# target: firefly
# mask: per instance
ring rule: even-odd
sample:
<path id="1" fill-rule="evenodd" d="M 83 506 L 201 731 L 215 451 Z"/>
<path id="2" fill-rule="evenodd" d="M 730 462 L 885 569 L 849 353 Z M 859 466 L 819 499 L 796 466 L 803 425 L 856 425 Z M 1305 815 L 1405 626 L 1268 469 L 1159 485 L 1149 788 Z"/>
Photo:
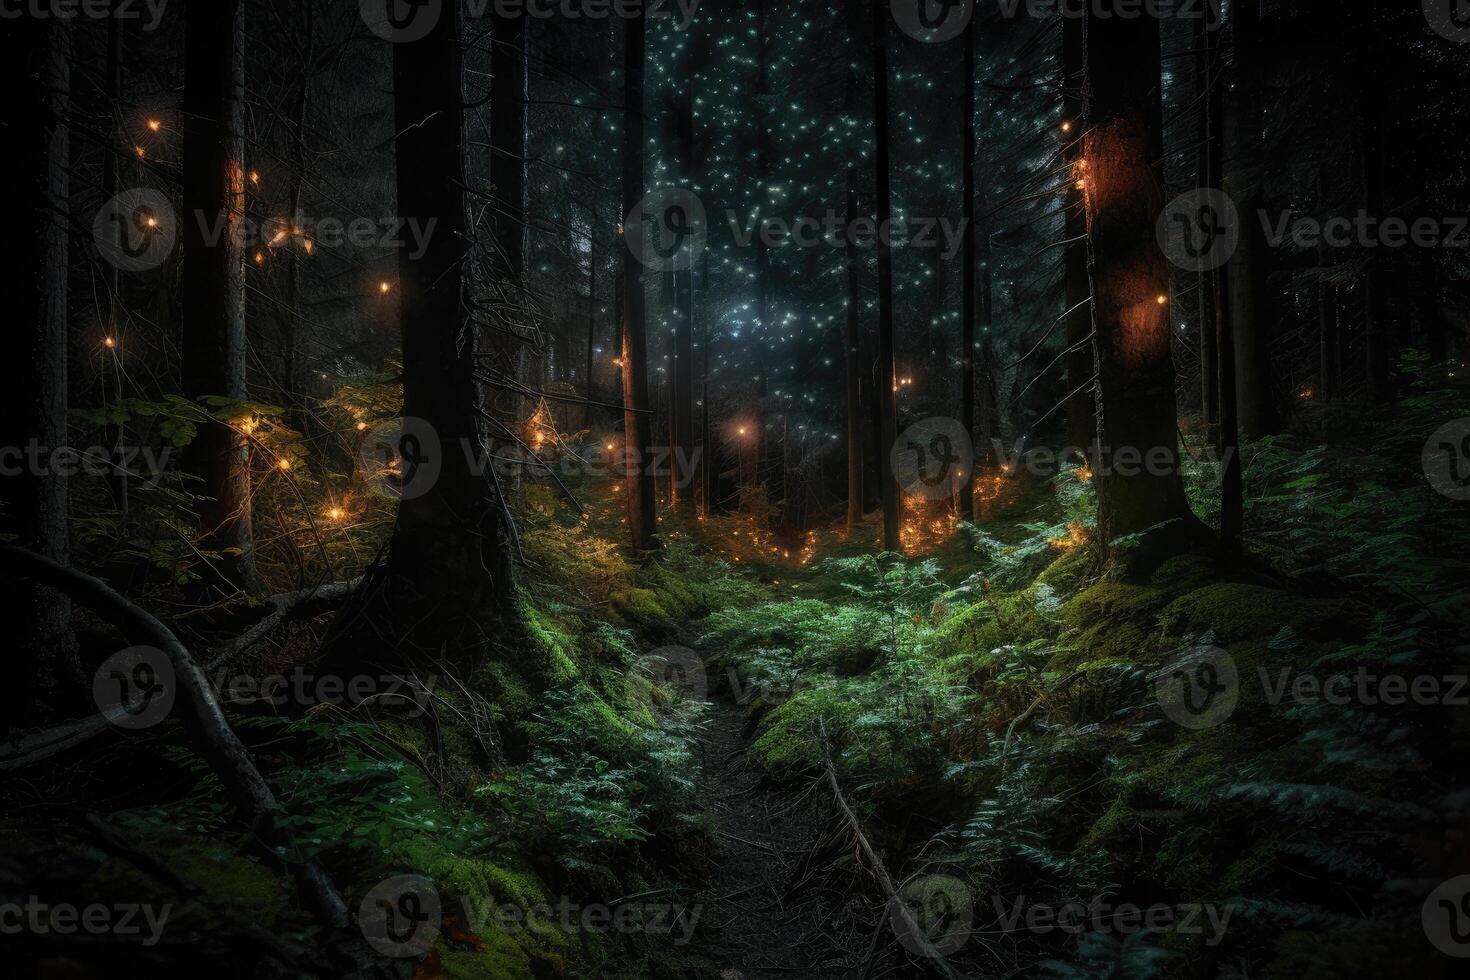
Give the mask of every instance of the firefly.
<path id="1" fill-rule="evenodd" d="M 147 124 L 149 130 L 155 133 L 159 132 L 162 124 L 157 120 L 149 120 Z"/>
<path id="2" fill-rule="evenodd" d="M 292 467 L 291 461 L 287 458 L 283 457 L 278 459 L 276 464 L 278 469 L 284 472 L 289 471 Z"/>
<path id="3" fill-rule="evenodd" d="M 1161 306 L 1166 305 L 1168 301 L 1168 297 L 1163 294 L 1159 294 L 1156 298 L 1157 304 Z"/>
<path id="4" fill-rule="evenodd" d="M 103 341 L 105 348 L 112 349 L 116 347 L 116 341 L 114 337 L 108 336 Z"/>
<path id="5" fill-rule="evenodd" d="M 1064 133 L 1069 133 L 1072 128 L 1072 123 L 1069 121 L 1063 121 L 1061 125 L 1061 131 Z"/>
<path id="6" fill-rule="evenodd" d="M 379 293 L 385 295 L 390 292 L 391 288 L 390 284 L 386 281 L 381 281 L 379 284 Z"/>

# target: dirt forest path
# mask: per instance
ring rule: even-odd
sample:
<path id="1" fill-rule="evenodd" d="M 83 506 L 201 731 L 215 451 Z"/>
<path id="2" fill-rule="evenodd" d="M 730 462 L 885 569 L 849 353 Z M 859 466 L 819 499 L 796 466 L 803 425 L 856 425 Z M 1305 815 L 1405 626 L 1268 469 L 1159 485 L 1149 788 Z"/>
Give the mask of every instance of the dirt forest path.
<path id="1" fill-rule="evenodd" d="M 860 976 L 870 937 L 854 929 L 847 900 L 817 875 L 817 854 L 833 828 L 834 809 L 818 781 L 794 790 L 773 785 L 751 757 L 752 741 L 744 710 L 723 695 L 710 702 L 702 745 L 701 791 L 706 795 L 716 822 L 717 841 L 716 862 L 701 892 L 692 900 L 703 908 L 697 939 L 698 951 L 719 966 L 721 980 L 752 980 L 771 977 L 839 978 Z"/>

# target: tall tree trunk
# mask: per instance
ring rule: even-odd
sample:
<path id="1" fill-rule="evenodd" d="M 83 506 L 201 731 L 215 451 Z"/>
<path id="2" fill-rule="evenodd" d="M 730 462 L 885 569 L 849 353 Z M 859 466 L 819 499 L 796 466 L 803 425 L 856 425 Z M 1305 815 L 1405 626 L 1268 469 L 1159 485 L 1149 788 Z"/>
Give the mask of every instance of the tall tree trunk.
<path id="1" fill-rule="evenodd" d="M 889 242 L 881 236 L 878 245 L 878 357 L 877 386 L 881 456 L 878 462 L 883 509 L 884 551 L 900 551 L 900 526 L 902 511 L 898 478 L 889 456 L 897 441 L 896 395 L 897 382 L 895 352 L 893 296 L 893 264 Z M 877 219 L 880 227 L 885 227 L 891 219 L 892 207 L 890 145 L 888 58 L 886 42 L 887 22 L 891 14 L 886 4 L 874 2 L 872 52 L 875 92 L 874 104 Z"/>
<path id="2" fill-rule="evenodd" d="M 1389 338 L 1387 280 L 1385 276 L 1383 250 L 1369 248 L 1366 255 L 1363 270 L 1364 322 L 1364 361 L 1367 400 L 1375 405 L 1391 400 L 1391 353 L 1393 346 Z M 1381 46 L 1367 33 L 1360 65 L 1360 109 L 1362 113 L 1361 149 L 1364 210 L 1370 217 L 1381 221 L 1385 216 L 1384 197 L 1385 149 L 1383 138 L 1383 116 L 1374 79 L 1381 60 Z M 1371 31 L 1374 25 L 1365 17 L 1363 30 Z"/>
<path id="3" fill-rule="evenodd" d="M 961 423 L 971 439 L 972 464 L 959 491 L 959 513 L 963 520 L 975 520 L 973 448 L 976 438 L 976 321 L 978 248 L 975 205 L 976 129 L 976 27 L 973 17 L 965 30 L 964 48 L 962 154 L 962 212 L 964 223 L 961 328 Z"/>
<path id="4" fill-rule="evenodd" d="M 123 36 L 125 22 L 119 15 L 108 19 L 108 42 L 105 87 L 105 96 L 109 114 L 109 123 L 105 130 L 112 141 L 117 139 L 115 120 L 122 116 L 123 64 Z M 127 512 L 129 505 L 129 482 L 127 468 L 123 463 L 125 428 L 122 424 L 108 427 L 103 431 L 114 450 L 113 466 L 107 478 L 114 505 L 120 512 Z M 123 313 L 120 268 L 110 262 L 106 269 L 107 303 L 107 329 L 115 344 L 121 336 L 121 321 Z M 118 156 L 111 143 L 103 151 L 102 197 L 106 201 L 112 200 L 118 192 Z M 121 373 L 116 346 L 109 350 L 115 383 L 113 398 L 121 400 L 124 396 L 121 386 Z"/>
<path id="5" fill-rule="evenodd" d="M 1230 267 L 1231 306 L 1241 432 L 1247 439 L 1257 439 L 1281 430 L 1282 421 L 1270 358 L 1272 314 L 1267 279 L 1269 272 L 1269 248 L 1257 217 L 1265 208 L 1262 115 L 1266 93 L 1264 79 L 1266 71 L 1259 0 L 1235 0 L 1232 9 L 1232 96 L 1226 116 L 1226 138 L 1231 146 L 1233 165 L 1223 184 L 1241 214 L 1239 241 Z"/>
<path id="6" fill-rule="evenodd" d="M 1167 528 L 1150 536 L 1165 550 L 1195 536 L 1199 526 L 1188 507 L 1180 474 L 1174 375 L 1167 303 L 1170 279 L 1166 259 L 1156 243 L 1155 229 L 1163 204 L 1163 142 L 1159 76 L 1160 38 L 1157 18 L 1101 18 L 1090 12 L 1084 34 L 1086 75 L 1084 153 L 1088 161 L 1087 208 L 1098 386 L 1098 441 L 1106 456 L 1097 471 L 1098 529 L 1104 544 L 1169 523 Z M 1131 462 L 1133 451 L 1149 462 L 1145 466 Z"/>
<path id="7" fill-rule="evenodd" d="M 850 536 L 861 522 L 865 511 L 864 466 L 864 437 L 862 390 L 860 255 L 852 235 L 845 237 L 845 249 L 847 304 L 843 334 L 845 387 L 847 492 L 844 532 Z M 861 51 L 864 17 L 861 3 L 853 0 L 844 5 L 848 68 L 846 76 L 845 110 L 853 119 L 858 116 L 861 96 L 860 79 Z M 858 175 L 855 167 L 849 166 L 846 175 L 846 226 L 851 229 L 859 217 Z"/>
<path id="8" fill-rule="evenodd" d="M 1218 26 L 1202 17 L 1196 21 L 1195 38 L 1196 52 L 1195 71 L 1198 120 L 1197 187 L 1218 190 L 1222 161 L 1222 151 L 1218 133 L 1222 86 L 1217 74 Z M 1215 294 L 1217 278 L 1214 270 L 1206 269 L 1197 273 L 1197 282 L 1201 386 L 1200 391 L 1201 417 L 1206 429 L 1206 438 L 1212 441 L 1219 419 L 1218 362 Z"/>
<path id="9" fill-rule="evenodd" d="M 695 508 L 694 473 L 693 391 L 694 387 L 693 338 L 693 255 L 687 250 L 675 270 L 675 349 L 671 415 L 674 435 L 671 458 L 673 502 L 678 509 L 692 514 Z M 675 116 L 676 145 L 680 181 L 690 181 L 694 153 L 692 71 L 687 56 L 678 75 L 685 88 L 677 100 Z M 692 45 L 685 44 L 685 52 L 693 51 Z"/>
<path id="10" fill-rule="evenodd" d="M 527 257 L 527 135 L 528 37 L 524 11 L 498 10 L 493 19 L 494 42 L 491 55 L 492 93 L 489 117 L 491 141 L 490 176 L 498 204 L 491 222 L 494 237 L 495 273 L 500 290 L 504 321 L 503 326 L 524 341 L 509 340 L 514 346 L 510 357 L 520 381 L 528 381 L 528 346 L 532 341 L 532 329 L 526 318 L 525 272 Z M 511 424 L 517 424 L 536 407 L 523 399 Z"/>
<path id="11" fill-rule="evenodd" d="M 625 248 L 623 257 L 624 279 L 622 348 L 626 458 L 631 466 L 626 482 L 630 539 L 635 555 L 655 549 L 656 491 L 652 460 L 652 424 L 648 383 L 645 285 L 642 261 Z M 645 27 L 641 2 L 634 0 L 635 16 L 625 19 L 623 213 L 633 219 L 644 192 L 644 127 Z"/>
<path id="12" fill-rule="evenodd" d="M 1 46 L 8 101 L 8 150 L 3 156 L 4 184 L 19 201 L 18 248 L 9 268 L 10 375 L 0 398 L 0 446 L 45 449 L 33 460 L 7 463 L 19 471 L 0 479 L 0 530 L 25 546 L 63 565 L 69 558 L 68 483 L 52 464 L 67 444 L 67 289 L 70 200 L 68 176 L 71 34 L 68 18 L 23 18 L 5 26 Z M 71 604 L 62 593 L 28 579 L 5 582 L 5 605 L 12 628 L 12 668 L 4 699 L 3 724 L 8 727 L 51 717 L 84 688 L 71 626 Z"/>
<path id="13" fill-rule="evenodd" d="M 1095 371 L 1089 338 L 1093 328 L 1088 262 L 1087 219 L 1084 190 L 1088 176 L 1081 131 L 1085 74 L 1084 30 L 1081 18 L 1065 16 L 1062 23 L 1063 69 L 1062 87 L 1064 160 L 1068 166 L 1065 199 L 1063 267 L 1067 390 L 1066 424 L 1068 445 L 1084 451 L 1094 440 L 1096 424 L 1093 388 L 1089 383 Z"/>
<path id="14" fill-rule="evenodd" d="M 699 278 L 700 301 L 697 307 L 702 310 L 702 336 L 701 443 L 703 454 L 700 472 L 702 478 L 704 515 L 708 517 L 720 511 L 720 503 L 718 497 L 719 476 L 721 469 L 719 448 L 713 436 L 713 412 L 710 387 L 712 364 L 712 341 L 710 326 L 713 319 L 709 312 L 708 294 L 710 286 L 709 253 L 707 248 L 701 256 L 701 270 Z"/>
<path id="15" fill-rule="evenodd" d="M 287 296 L 281 312 L 282 346 L 285 353 L 282 385 L 292 427 L 306 436 L 310 418 L 303 395 L 305 375 L 302 370 L 299 316 L 303 255 L 297 251 L 298 243 L 291 241 L 287 250 Z M 292 127 L 291 179 L 289 192 L 291 222 L 296 223 L 303 221 L 302 208 L 306 166 L 306 129 L 310 107 L 311 80 L 314 70 L 316 41 L 315 0 L 304 2 L 304 25 L 305 39 L 297 99 Z"/>
<path id="16" fill-rule="evenodd" d="M 845 243 L 847 302 L 844 329 L 844 354 L 846 430 L 847 496 L 844 530 L 847 535 L 852 534 L 864 516 L 864 440 L 861 389 L 861 357 L 859 267 L 860 259 L 853 236 L 849 235 Z M 850 229 L 858 217 L 857 172 L 850 166 L 847 171 L 847 225 Z"/>
<path id="17" fill-rule="evenodd" d="M 438 476 L 425 491 L 404 494 L 388 551 L 389 601 L 385 604 L 402 627 L 381 634 L 418 652 L 469 647 L 479 640 L 478 626 L 493 620 L 509 593 L 509 564 L 502 540 L 505 525 L 485 474 L 476 474 L 465 449 L 483 457 L 488 448 L 481 420 L 485 412 L 480 385 L 475 379 L 477 334 L 463 299 L 468 230 L 465 195 L 461 30 L 459 5 L 447 3 L 440 18 L 425 38 L 393 46 L 393 66 L 398 208 L 404 219 L 438 229 L 422 249 L 400 248 L 398 258 L 403 361 L 404 417 L 426 422 L 426 432 L 412 432 L 406 422 L 404 456 L 418 451 L 440 465 Z M 412 444 L 409 436 L 437 436 L 438 448 Z"/>
<path id="18" fill-rule="evenodd" d="M 243 235 L 240 227 L 245 215 L 245 174 L 243 168 L 244 3 L 240 0 L 190 0 L 186 5 L 183 201 L 183 297 L 182 388 L 191 401 L 212 395 L 242 401 L 247 398 Z M 201 539 L 199 549 L 220 552 L 218 570 L 226 586 L 249 590 L 257 585 L 253 549 L 247 442 L 232 427 L 222 422 L 203 425 L 184 453 L 182 466 L 199 479 Z"/>
<path id="19" fill-rule="evenodd" d="M 597 264 L 598 260 L 596 232 L 598 217 L 595 209 L 589 209 L 588 223 L 589 255 L 589 267 L 586 354 L 585 363 L 585 398 L 589 403 L 595 400 L 594 374 L 595 364 L 595 348 L 597 328 Z M 589 404 L 584 407 L 583 420 L 583 428 L 592 429 L 593 406 Z"/>
<path id="20" fill-rule="evenodd" d="M 1222 469 L 1220 532 L 1221 549 L 1227 561 L 1237 562 L 1242 553 L 1244 483 L 1239 448 L 1239 418 L 1237 396 L 1235 346 L 1232 330 L 1234 320 L 1230 306 L 1232 293 L 1229 287 L 1230 266 L 1217 270 L 1216 283 L 1216 311 L 1219 408 L 1218 445 Z"/>

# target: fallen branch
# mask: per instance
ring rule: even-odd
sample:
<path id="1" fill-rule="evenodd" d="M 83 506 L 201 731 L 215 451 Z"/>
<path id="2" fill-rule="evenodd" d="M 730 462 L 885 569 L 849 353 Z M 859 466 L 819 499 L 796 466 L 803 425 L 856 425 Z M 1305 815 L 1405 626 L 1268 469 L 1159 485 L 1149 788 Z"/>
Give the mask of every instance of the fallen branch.
<path id="1" fill-rule="evenodd" d="M 15 771 L 64 753 L 108 732 L 114 719 L 127 715 L 125 708 L 119 707 L 108 713 L 95 714 L 0 743 L 0 772 Z M 271 597 L 261 601 L 272 610 L 243 634 L 213 650 L 205 671 L 213 671 L 259 642 L 287 619 L 307 609 L 344 600 L 351 595 L 359 580 L 328 584 Z"/>
<path id="2" fill-rule="evenodd" d="M 247 751 L 229 725 L 205 675 L 178 637 L 163 623 L 95 577 L 61 565 L 42 556 L 14 546 L 0 546 L 0 565 L 60 590 L 121 630 L 130 640 L 156 647 L 165 654 L 173 670 L 178 700 L 185 708 L 185 721 L 197 739 L 199 751 L 249 825 L 268 845 L 279 846 L 287 843 L 277 828 L 277 819 L 284 811 Z M 323 924 L 332 928 L 345 928 L 349 923 L 346 906 L 324 870 L 314 861 L 293 866 L 308 906 Z"/>
<path id="3" fill-rule="evenodd" d="M 1079 670 L 1071 673 L 1039 695 L 1021 715 L 1011 721 L 1007 727 L 1001 753 L 1002 764 L 1001 777 L 1006 775 L 1009 765 L 1008 752 L 1014 730 L 1029 719 L 1040 706 L 1051 696 L 1058 693 L 1082 675 L 1083 671 Z"/>
<path id="4" fill-rule="evenodd" d="M 862 851 L 866 855 L 875 877 L 887 895 L 890 907 L 919 947 L 918 951 L 934 969 L 948 980 L 959 980 L 960 975 L 944 961 L 944 955 L 930 942 L 927 934 L 919 925 L 898 892 L 884 864 L 868 840 L 855 813 L 848 804 L 837 780 L 824 724 L 819 718 L 818 727 L 824 755 L 825 773 L 839 809 L 849 824 Z"/>
<path id="5" fill-rule="evenodd" d="M 120 707 L 109 713 L 98 713 L 82 719 L 65 723 L 0 744 L 0 772 L 14 771 L 66 752 L 109 730 L 113 718 L 126 715 L 125 709 Z"/>
<path id="6" fill-rule="evenodd" d="M 245 651 L 266 637 L 284 621 L 308 608 L 346 600 L 357 587 L 361 579 L 326 584 L 270 597 L 261 601 L 272 610 L 238 637 L 213 649 L 206 670 L 212 670 Z"/>

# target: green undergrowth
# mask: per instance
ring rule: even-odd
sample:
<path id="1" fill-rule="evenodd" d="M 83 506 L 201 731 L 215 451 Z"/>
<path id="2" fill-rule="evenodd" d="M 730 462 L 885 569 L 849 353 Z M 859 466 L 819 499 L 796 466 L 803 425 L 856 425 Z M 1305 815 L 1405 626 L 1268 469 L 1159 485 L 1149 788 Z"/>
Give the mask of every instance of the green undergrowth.
<path id="1" fill-rule="evenodd" d="M 1465 741 L 1464 710 L 1441 704 L 1334 703 L 1297 684 L 1344 676 L 1431 678 L 1464 673 L 1450 618 L 1463 601 L 1465 515 L 1395 464 L 1431 430 L 1418 396 L 1363 430 L 1360 453 L 1327 454 L 1295 438 L 1247 447 L 1252 556 L 1230 570 L 1209 554 L 1184 554 L 1122 581 L 1084 543 L 1094 529 L 1090 489 L 1064 473 L 1050 502 L 1012 520 L 969 529 L 969 561 L 850 557 L 820 564 L 802 598 L 716 612 L 702 642 L 734 676 L 779 678 L 778 697 L 751 697 L 756 757 L 777 775 L 791 778 L 821 770 L 825 732 L 841 784 L 860 801 L 870 834 L 908 872 L 957 876 L 974 896 L 975 939 L 954 960 L 988 975 L 1012 970 L 1078 977 L 1151 976 L 1336 977 L 1374 963 L 1445 976 L 1419 925 L 1419 902 L 1451 866 L 1457 822 L 1470 799 L 1455 760 Z M 1139 935 L 1008 932 L 998 912 L 1024 905 L 1101 902 L 1225 909 L 1231 917 L 1221 933 L 1174 928 Z M 1233 667 L 1235 708 L 1209 726 L 1180 725 L 1163 709 L 1160 686 L 1204 650 Z M 1202 495 L 1219 479 L 1198 467 L 1190 475 L 1191 494 Z M 1409 521 L 1391 515 L 1394 497 L 1408 499 Z"/>
<path id="2" fill-rule="evenodd" d="M 141 850 L 199 890 L 176 913 L 182 928 L 229 937 L 243 917 L 287 941 L 311 945 L 316 933 L 292 886 L 287 863 L 314 859 L 325 865 L 353 911 L 373 887 L 396 876 L 412 874 L 431 878 L 444 910 L 444 929 L 418 971 L 425 976 L 488 978 L 575 976 L 680 977 L 695 975 L 666 937 L 548 922 L 522 928 L 501 924 L 496 911 L 572 903 L 577 909 L 647 892 L 660 893 L 710 848 L 704 801 L 696 791 L 698 716 L 672 723 L 659 711 L 673 695 L 636 669 L 650 649 L 694 641 L 692 626 L 718 608 L 755 605 L 770 594 L 674 532 L 658 555 L 638 565 L 627 561 L 615 521 L 576 521 L 555 513 L 528 515 L 520 529 L 529 571 L 521 576 L 511 613 L 474 663 L 423 668 L 426 710 L 349 711 L 324 706 L 291 718 L 248 712 L 231 716 L 288 815 L 279 822 L 291 845 L 276 855 L 265 853 L 244 833 L 209 770 L 185 749 L 180 729 L 159 729 L 173 796 L 165 806 L 125 806 L 107 819 Z M 154 881 L 126 858 L 107 858 L 93 870 L 95 895 L 172 894 L 178 883 Z M 0 857 L 34 848 L 34 838 L 18 833 L 0 839 Z"/>

